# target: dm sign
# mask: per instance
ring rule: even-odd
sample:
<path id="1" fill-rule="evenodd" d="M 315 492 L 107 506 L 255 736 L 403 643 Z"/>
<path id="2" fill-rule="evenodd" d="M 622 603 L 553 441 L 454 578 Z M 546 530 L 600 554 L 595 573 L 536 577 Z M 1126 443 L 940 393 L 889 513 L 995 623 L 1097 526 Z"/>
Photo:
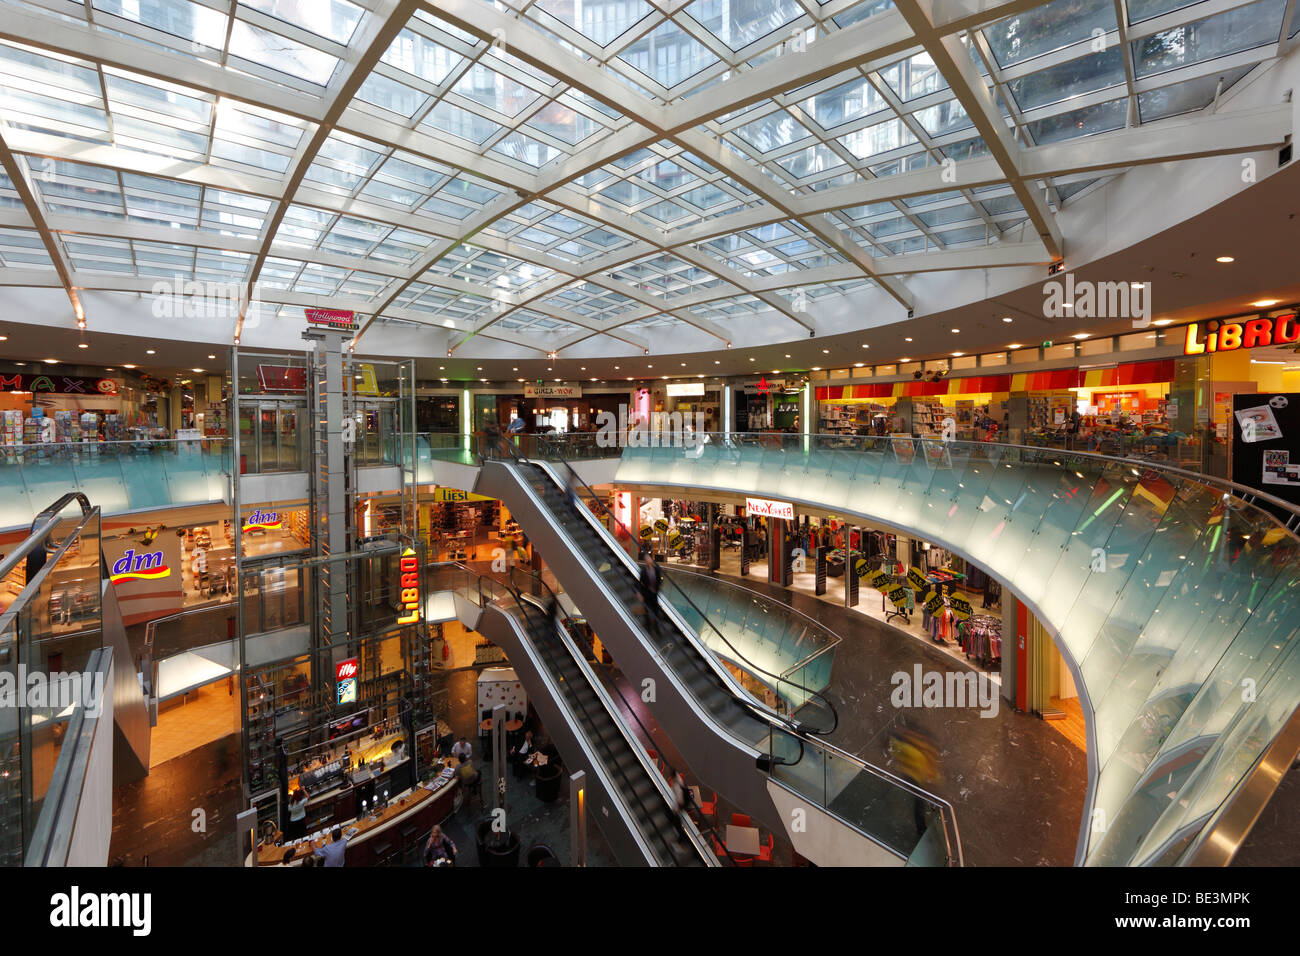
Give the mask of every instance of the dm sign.
<path id="1" fill-rule="evenodd" d="M 263 512 L 257 509 L 246 518 L 242 528 L 243 533 L 247 533 L 253 530 L 268 530 L 281 528 L 283 522 L 277 512 Z"/>
<path id="2" fill-rule="evenodd" d="M 122 557 L 113 564 L 110 570 L 110 579 L 114 584 L 134 580 L 155 580 L 169 577 L 171 573 L 170 568 L 163 563 L 163 551 L 136 554 L 134 549 L 128 548 Z"/>

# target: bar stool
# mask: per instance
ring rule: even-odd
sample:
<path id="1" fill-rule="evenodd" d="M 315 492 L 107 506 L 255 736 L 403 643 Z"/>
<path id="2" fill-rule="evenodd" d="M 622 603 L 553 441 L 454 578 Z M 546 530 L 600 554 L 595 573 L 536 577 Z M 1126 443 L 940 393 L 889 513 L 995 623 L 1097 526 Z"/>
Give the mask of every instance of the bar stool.
<path id="1" fill-rule="evenodd" d="M 400 850 L 396 850 L 393 843 L 390 840 L 376 845 L 374 849 L 375 858 L 377 866 L 392 866 L 401 856 Z"/>

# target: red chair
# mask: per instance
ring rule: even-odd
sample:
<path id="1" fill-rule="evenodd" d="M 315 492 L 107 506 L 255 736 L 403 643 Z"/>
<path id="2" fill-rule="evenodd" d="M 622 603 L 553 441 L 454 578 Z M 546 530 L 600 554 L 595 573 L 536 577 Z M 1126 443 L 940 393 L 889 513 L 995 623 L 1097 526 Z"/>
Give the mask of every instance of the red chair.
<path id="1" fill-rule="evenodd" d="M 657 750 L 651 748 L 647 748 L 647 753 L 652 761 L 659 761 L 659 754 Z"/>
<path id="2" fill-rule="evenodd" d="M 702 801 L 699 806 L 699 810 L 702 816 L 713 818 L 716 817 L 717 807 L 717 796 L 715 791 L 709 801 Z"/>
<path id="3" fill-rule="evenodd" d="M 725 848 L 715 836 L 711 836 L 714 853 L 720 858 L 726 859 L 728 854 Z"/>
<path id="4" fill-rule="evenodd" d="M 747 827 L 751 827 L 752 823 L 749 814 L 733 813 L 730 822 L 732 826 Z"/>
<path id="5" fill-rule="evenodd" d="M 761 844 L 759 855 L 757 861 L 771 865 L 773 861 L 774 843 L 775 845 L 774 835 L 769 834 L 766 844 Z"/>

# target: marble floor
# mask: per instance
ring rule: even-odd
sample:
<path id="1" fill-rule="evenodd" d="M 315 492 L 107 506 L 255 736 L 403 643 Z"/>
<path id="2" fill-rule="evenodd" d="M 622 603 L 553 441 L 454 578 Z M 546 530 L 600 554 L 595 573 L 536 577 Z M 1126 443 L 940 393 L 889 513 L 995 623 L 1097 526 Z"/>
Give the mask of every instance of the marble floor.
<path id="1" fill-rule="evenodd" d="M 913 673 L 917 664 L 924 670 L 969 672 L 973 667 L 928 641 L 910 636 L 865 614 L 751 577 L 732 581 L 785 602 L 822 623 L 840 636 L 829 693 L 839 712 L 840 724 L 828 741 L 870 763 L 894 770 L 888 750 L 891 734 L 902 726 L 929 736 L 938 751 L 941 777 L 930 789 L 953 804 L 967 865 L 1068 866 L 1074 861 L 1087 779 L 1085 754 L 1039 717 L 1017 712 L 1001 697 L 995 714 L 986 718 L 978 708 L 895 708 L 890 701 L 894 673 Z"/>
<path id="2" fill-rule="evenodd" d="M 165 763 L 195 748 L 230 735 L 240 733 L 239 689 L 228 679 L 216 681 L 180 697 L 159 704 L 158 725 L 153 729 L 150 746 L 150 762 L 152 768 Z"/>

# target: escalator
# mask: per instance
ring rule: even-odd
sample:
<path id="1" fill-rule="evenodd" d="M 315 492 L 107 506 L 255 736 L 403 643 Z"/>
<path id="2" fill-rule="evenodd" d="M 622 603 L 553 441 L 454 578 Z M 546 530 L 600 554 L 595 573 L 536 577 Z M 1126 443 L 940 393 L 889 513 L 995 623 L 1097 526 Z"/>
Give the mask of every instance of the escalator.
<path id="1" fill-rule="evenodd" d="M 636 562 L 587 508 L 576 505 L 550 464 L 518 459 L 485 461 L 474 491 L 502 500 L 583 612 L 696 776 L 774 830 L 789 832 L 796 845 L 827 853 L 831 862 L 852 862 L 834 849 L 854 842 L 863 852 L 856 862 L 893 866 L 916 860 L 959 862 L 960 846 L 950 808 L 943 801 L 882 770 L 874 768 L 815 739 L 815 734 L 832 732 L 837 718 L 832 704 L 823 695 L 801 688 L 815 704 L 794 717 L 781 715 L 753 699 L 703 645 L 699 635 L 706 632 L 726 640 L 695 604 L 666 577 L 658 602 L 648 605 L 642 600 Z M 797 809 L 812 806 L 819 814 L 817 840 L 798 838 Z M 784 681 L 747 662 L 745 667 Z M 734 661 L 745 657 L 732 647 Z"/>
<path id="2" fill-rule="evenodd" d="M 511 662 L 522 672 L 535 704 L 561 750 L 567 767 L 587 769 L 589 785 L 601 789 L 608 804 L 597 818 L 621 865 L 684 866 L 715 866 L 718 862 L 692 824 L 675 811 L 670 790 L 646 752 L 624 726 L 613 705 L 566 631 L 545 608 L 543 602 L 510 589 L 507 596 L 486 608 L 478 630 L 505 650 Z"/>

